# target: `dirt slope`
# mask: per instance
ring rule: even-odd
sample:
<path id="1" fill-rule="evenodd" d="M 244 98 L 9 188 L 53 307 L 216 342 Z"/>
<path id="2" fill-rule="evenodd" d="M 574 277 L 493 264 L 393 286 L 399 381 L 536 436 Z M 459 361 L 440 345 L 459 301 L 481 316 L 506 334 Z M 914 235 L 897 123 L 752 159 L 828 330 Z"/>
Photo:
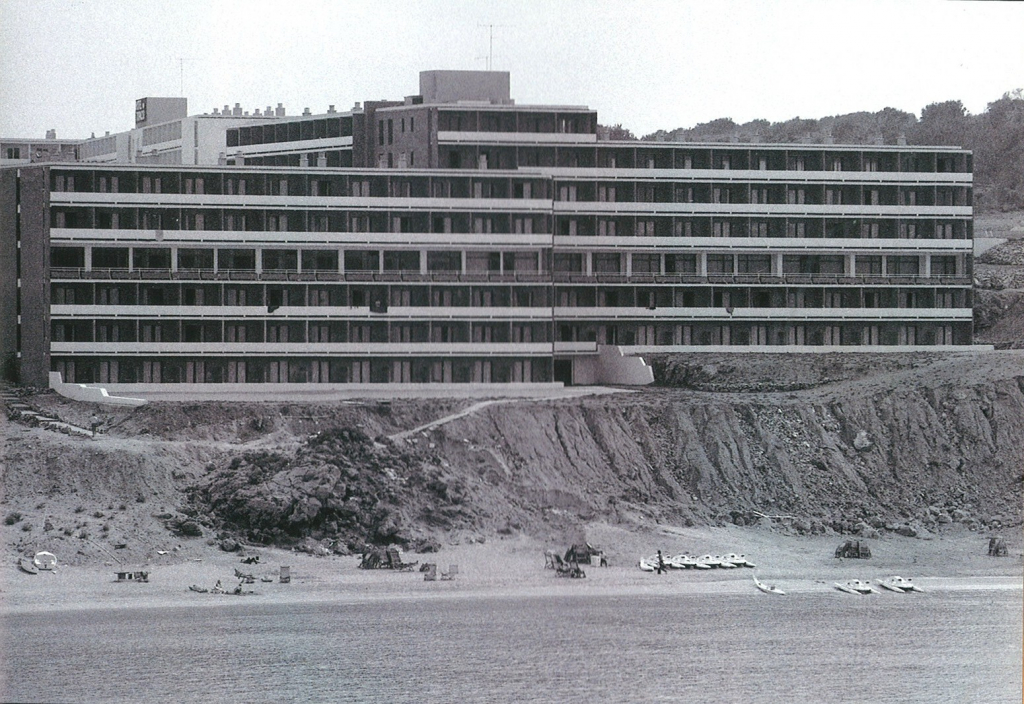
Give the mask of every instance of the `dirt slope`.
<path id="1" fill-rule="evenodd" d="M 562 400 L 520 400 L 490 405 L 400 440 L 388 438 L 475 405 L 475 400 L 414 400 L 313 405 L 154 403 L 136 410 L 104 411 L 105 429 L 95 442 L 7 421 L 3 426 L 2 540 L 8 553 L 51 548 L 68 561 L 180 560 L 232 542 L 270 541 L 345 552 L 371 541 L 419 546 L 518 532 L 547 537 L 572 535 L 592 520 L 637 527 L 663 522 L 703 525 L 764 522 L 767 513 L 794 532 L 931 531 L 953 522 L 974 529 L 1020 524 L 1024 441 L 1024 352 L 933 355 L 698 355 L 656 361 L 664 386 L 635 393 Z M 94 408 L 43 393 L 27 400 L 72 422 L 84 422 Z"/>

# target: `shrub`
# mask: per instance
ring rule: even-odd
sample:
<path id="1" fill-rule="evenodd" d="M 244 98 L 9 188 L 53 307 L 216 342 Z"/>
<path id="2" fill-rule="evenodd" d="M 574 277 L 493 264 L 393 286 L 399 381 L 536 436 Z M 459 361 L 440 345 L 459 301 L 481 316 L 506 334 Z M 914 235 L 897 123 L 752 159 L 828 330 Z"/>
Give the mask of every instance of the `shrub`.
<path id="1" fill-rule="evenodd" d="M 12 512 L 7 515 L 4 520 L 5 525 L 13 525 L 17 523 L 22 519 L 22 515 L 18 512 Z"/>

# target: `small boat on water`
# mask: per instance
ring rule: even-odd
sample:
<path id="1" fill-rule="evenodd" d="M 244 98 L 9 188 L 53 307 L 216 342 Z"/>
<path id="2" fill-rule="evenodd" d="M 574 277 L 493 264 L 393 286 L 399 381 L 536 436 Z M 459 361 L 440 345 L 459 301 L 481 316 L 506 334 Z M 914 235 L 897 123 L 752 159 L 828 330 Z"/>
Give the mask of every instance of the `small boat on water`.
<path id="1" fill-rule="evenodd" d="M 838 583 L 835 583 L 835 588 L 846 593 L 863 595 L 877 592 L 869 583 L 855 579 L 842 584 Z"/>
<path id="2" fill-rule="evenodd" d="M 755 576 L 753 579 L 756 587 L 762 592 L 770 594 L 785 595 L 785 591 L 781 590 L 777 585 L 770 585 L 762 582 Z"/>
<path id="3" fill-rule="evenodd" d="M 904 578 L 899 575 L 877 580 L 882 587 L 888 590 L 900 593 L 904 593 L 914 591 L 919 592 L 923 591 L 913 583 L 911 579 Z"/>

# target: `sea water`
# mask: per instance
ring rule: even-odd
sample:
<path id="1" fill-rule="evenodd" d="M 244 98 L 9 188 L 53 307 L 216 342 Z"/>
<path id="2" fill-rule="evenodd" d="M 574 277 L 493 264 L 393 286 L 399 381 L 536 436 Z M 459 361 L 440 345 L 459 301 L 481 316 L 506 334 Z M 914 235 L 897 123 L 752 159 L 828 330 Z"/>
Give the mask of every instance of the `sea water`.
<path id="1" fill-rule="evenodd" d="M 2 649 L 0 700 L 36 702 L 747 702 L 1020 702 L 1022 645 L 1021 590 L 1005 589 L 860 597 L 825 591 L 780 597 L 753 592 L 749 595 L 457 597 L 342 603 L 260 604 L 255 597 L 214 606 L 10 614 L 0 617 Z"/>

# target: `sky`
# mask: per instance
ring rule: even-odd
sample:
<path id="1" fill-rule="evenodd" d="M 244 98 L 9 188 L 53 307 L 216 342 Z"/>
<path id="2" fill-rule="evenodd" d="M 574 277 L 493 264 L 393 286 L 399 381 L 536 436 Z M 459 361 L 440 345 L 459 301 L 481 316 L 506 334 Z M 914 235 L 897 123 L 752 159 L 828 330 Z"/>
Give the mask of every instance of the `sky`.
<path id="1" fill-rule="evenodd" d="M 51 128 L 62 138 L 81 138 L 133 128 L 136 97 L 185 95 L 192 115 L 239 103 L 246 111 L 282 103 L 290 114 L 323 113 L 331 103 L 341 112 L 366 99 L 398 99 L 418 92 L 418 71 L 433 69 L 510 71 L 512 96 L 518 104 L 589 105 L 604 125 L 622 124 L 639 136 L 727 117 L 740 123 L 759 118 L 775 121 L 895 108 L 918 114 L 930 103 L 959 99 L 973 115 L 1007 92 L 1024 86 L 1024 2 L 944 2 L 937 0 L 557 0 L 282 0 L 0 0 L 0 136 L 40 138 Z"/>

